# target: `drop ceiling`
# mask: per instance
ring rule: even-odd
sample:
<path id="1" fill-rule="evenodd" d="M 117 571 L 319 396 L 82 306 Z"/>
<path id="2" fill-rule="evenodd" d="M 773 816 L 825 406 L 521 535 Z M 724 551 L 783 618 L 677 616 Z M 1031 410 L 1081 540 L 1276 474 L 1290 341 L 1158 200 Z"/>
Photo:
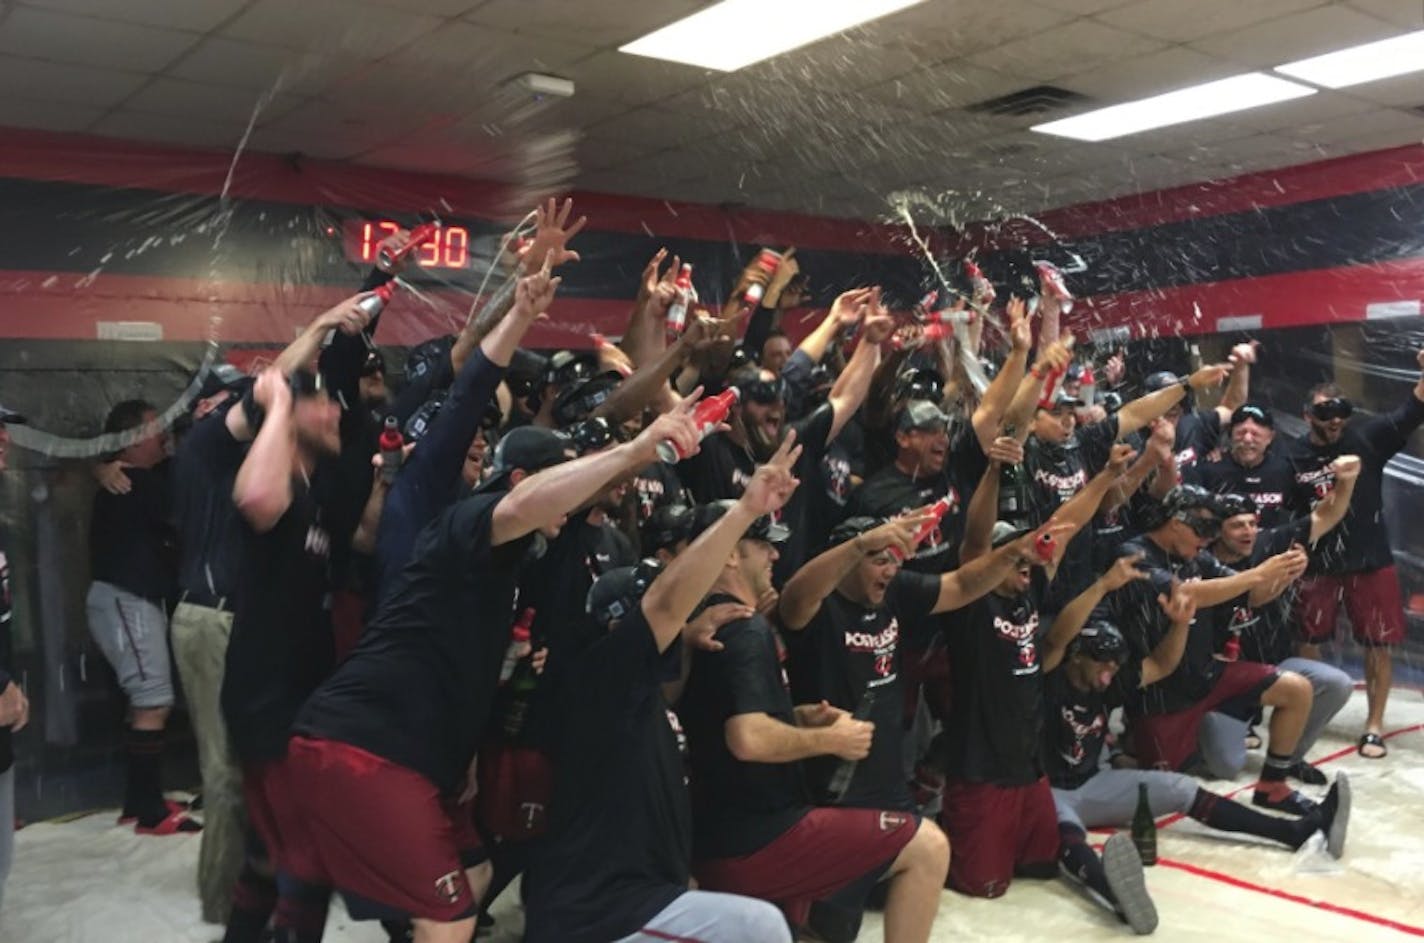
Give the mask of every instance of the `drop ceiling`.
<path id="1" fill-rule="evenodd" d="M 616 47 L 708 4 L 693 0 L 0 0 L 0 124 L 212 148 L 233 148 L 251 125 L 251 148 L 380 166 L 519 181 L 534 189 L 569 188 L 860 217 L 883 215 L 893 190 L 954 191 L 961 211 L 1034 210 L 1424 141 L 1424 72 L 1094 145 L 1054 139 L 1026 130 L 1044 120 L 1424 27 L 1422 0 L 935 0 L 735 73 L 724 74 L 620 54 Z M 966 110 L 981 101 L 1046 82 L 1091 99 L 1047 116 L 1000 117 Z M 568 77 L 578 84 L 572 99 L 534 102 L 506 81 L 530 69 Z"/>

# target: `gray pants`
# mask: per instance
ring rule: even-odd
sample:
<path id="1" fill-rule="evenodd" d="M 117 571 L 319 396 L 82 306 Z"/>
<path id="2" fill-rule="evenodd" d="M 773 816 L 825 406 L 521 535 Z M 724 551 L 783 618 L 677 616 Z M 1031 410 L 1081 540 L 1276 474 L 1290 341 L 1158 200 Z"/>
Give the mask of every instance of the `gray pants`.
<path id="1" fill-rule="evenodd" d="M 792 937 L 787 923 L 781 911 L 768 902 L 744 896 L 696 890 L 690 890 L 681 895 L 649 921 L 642 930 L 623 938 L 615 943 L 661 943 L 668 940 L 694 940 L 700 943 L 791 943 Z"/>
<path id="2" fill-rule="evenodd" d="M 131 706 L 138 709 L 170 707 L 174 701 L 168 642 L 169 628 L 163 606 L 108 583 L 96 580 L 89 588 L 86 603 L 90 633 L 112 667 Z"/>
<path id="3" fill-rule="evenodd" d="M 171 634 L 175 661 L 184 687 L 197 746 L 203 790 L 204 829 L 201 834 L 197 878 L 204 921 L 225 925 L 230 910 L 233 889 L 244 860 L 246 818 L 242 799 L 240 771 L 231 747 L 221 712 L 220 697 L 227 648 L 233 617 L 231 613 L 181 602 L 173 616 Z"/>
<path id="4" fill-rule="evenodd" d="M 3 910 L 4 887 L 11 868 L 13 856 L 14 804 L 15 770 L 13 765 L 0 775 L 0 910 Z"/>
<path id="5" fill-rule="evenodd" d="M 1086 783 L 1074 790 L 1052 789 L 1060 824 L 1075 825 L 1084 831 L 1100 827 L 1124 827 L 1130 824 L 1139 802 L 1139 786 L 1146 783 L 1149 803 L 1154 817 L 1174 812 L 1188 813 L 1200 787 L 1196 780 L 1184 774 L 1151 770 L 1109 770 L 1101 770 Z"/>
<path id="6" fill-rule="evenodd" d="M 1335 667 L 1312 659 L 1290 658 L 1280 663 L 1279 669 L 1302 675 L 1310 681 L 1315 697 L 1293 759 L 1300 762 L 1314 744 L 1328 723 L 1347 703 L 1353 691 L 1353 682 L 1349 675 Z M 1218 712 L 1211 712 L 1204 717 L 1199 729 L 1198 745 L 1204 762 L 1213 776 L 1222 779 L 1234 779 L 1245 766 L 1247 750 L 1244 742 L 1249 722 Z"/>

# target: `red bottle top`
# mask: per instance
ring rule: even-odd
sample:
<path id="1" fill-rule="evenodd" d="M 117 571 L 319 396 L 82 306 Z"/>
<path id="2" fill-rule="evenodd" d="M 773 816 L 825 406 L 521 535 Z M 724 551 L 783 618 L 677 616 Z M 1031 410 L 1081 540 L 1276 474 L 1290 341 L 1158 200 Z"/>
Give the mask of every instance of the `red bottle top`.
<path id="1" fill-rule="evenodd" d="M 383 428 L 378 440 L 378 446 L 380 451 L 384 452 L 400 450 L 404 445 L 404 441 L 396 416 L 387 416 L 384 421 Z"/>
<path id="2" fill-rule="evenodd" d="M 692 288 L 692 263 L 683 263 L 674 283 L 675 287 L 681 290 Z"/>
<path id="3" fill-rule="evenodd" d="M 1051 561 L 1056 551 L 1057 547 L 1056 539 L 1052 533 L 1045 531 L 1036 538 L 1034 545 L 1036 553 L 1040 560 L 1046 563 Z"/>
<path id="4" fill-rule="evenodd" d="M 699 429 L 703 439 L 728 417 L 732 408 L 740 400 L 740 391 L 735 387 L 731 387 L 717 395 L 705 397 L 699 401 L 693 409 L 692 418 Z M 658 454 L 663 462 L 673 464 L 686 457 L 679 451 L 671 440 L 666 440 L 658 444 Z"/>
<path id="5" fill-rule="evenodd" d="M 1229 637 L 1224 646 L 1222 659 L 1229 662 L 1234 662 L 1240 660 L 1241 650 L 1241 644 L 1238 636 L 1234 635 Z"/>
<path id="6" fill-rule="evenodd" d="M 381 261 L 388 265 L 393 265 L 403 260 L 412 252 L 422 244 L 433 238 L 439 231 L 438 224 L 426 222 L 418 225 L 410 231 L 410 239 L 404 248 L 394 252 L 381 251 Z"/>
<path id="7" fill-rule="evenodd" d="M 938 500 L 927 509 L 932 518 L 923 523 L 917 530 L 913 539 L 916 547 L 921 546 L 940 525 L 944 517 L 953 507 L 955 503 L 951 496 L 947 495 Z M 889 551 L 898 561 L 903 562 L 905 557 L 898 547 L 890 547 Z"/>
<path id="8" fill-rule="evenodd" d="M 536 610 L 531 607 L 523 610 L 514 622 L 512 629 L 512 640 L 516 642 L 528 642 L 531 637 L 532 624 L 535 618 Z"/>
<path id="9" fill-rule="evenodd" d="M 937 321 L 924 326 L 922 337 L 925 343 L 933 343 L 954 335 L 953 325 L 942 321 Z"/>

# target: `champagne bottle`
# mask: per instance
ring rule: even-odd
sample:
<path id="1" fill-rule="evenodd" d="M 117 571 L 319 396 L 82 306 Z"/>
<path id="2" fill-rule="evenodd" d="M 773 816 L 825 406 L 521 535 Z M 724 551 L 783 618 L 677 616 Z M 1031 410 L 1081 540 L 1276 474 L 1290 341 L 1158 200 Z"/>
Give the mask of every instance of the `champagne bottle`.
<path id="1" fill-rule="evenodd" d="M 837 805 L 843 800 L 852 782 L 859 761 L 851 760 L 842 760 L 836 768 L 827 787 L 829 804 Z M 851 716 L 856 720 L 863 721 L 869 720 L 875 703 L 875 692 L 873 688 L 866 688 Z"/>
<path id="2" fill-rule="evenodd" d="M 1155 821 L 1151 810 L 1146 783 L 1139 783 L 1139 794 L 1137 807 L 1131 823 L 1131 839 L 1138 852 L 1144 866 L 1156 865 L 1157 859 L 1157 838 Z"/>

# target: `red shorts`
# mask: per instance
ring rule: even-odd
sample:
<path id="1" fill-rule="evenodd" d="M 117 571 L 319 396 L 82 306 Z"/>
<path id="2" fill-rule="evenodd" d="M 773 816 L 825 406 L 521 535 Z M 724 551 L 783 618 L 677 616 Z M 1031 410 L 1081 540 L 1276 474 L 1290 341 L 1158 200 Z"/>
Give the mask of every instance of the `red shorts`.
<path id="1" fill-rule="evenodd" d="M 477 766 L 478 794 L 475 803 L 477 820 L 484 835 L 504 841 L 525 841 L 544 835 L 547 825 L 547 809 L 552 791 L 552 770 L 547 756 L 541 751 L 490 740 L 481 749 Z"/>
<path id="2" fill-rule="evenodd" d="M 1340 602 L 1343 597 L 1356 641 L 1365 646 L 1390 646 L 1402 644 L 1406 638 L 1401 589 L 1395 566 L 1391 565 L 1377 570 L 1340 575 L 1320 575 L 1302 580 L 1297 603 L 1297 616 L 1302 640 L 1309 643 L 1328 641 L 1334 637 Z"/>
<path id="3" fill-rule="evenodd" d="M 479 907 L 466 880 L 465 869 L 486 860 L 481 841 L 472 824 L 470 812 L 443 798 L 434 784 L 422 774 L 342 742 L 293 736 L 283 765 L 282 785 L 288 789 L 287 802 L 300 818 L 295 824 L 306 847 L 299 854 L 283 849 L 303 868 L 316 870 L 323 881 L 386 916 L 402 915 L 447 923 L 475 916 Z"/>
<path id="4" fill-rule="evenodd" d="M 1200 723 L 1206 714 L 1231 701 L 1259 702 L 1260 697 L 1278 679 L 1278 671 L 1274 666 L 1253 662 L 1239 661 L 1226 664 L 1214 687 L 1204 699 L 1188 709 L 1165 714 L 1133 717 L 1130 728 L 1136 759 L 1141 769 L 1179 770 L 1197 750 Z"/>
<path id="5" fill-rule="evenodd" d="M 1056 809 L 1048 780 L 1043 778 L 1027 786 L 1007 786 L 951 780 L 946 787 L 941 823 L 950 840 L 952 852 L 948 887 L 970 896 L 992 898 L 1004 895 L 1016 871 L 1029 867 L 1056 868 L 1060 842 Z"/>
<path id="6" fill-rule="evenodd" d="M 919 826 L 919 817 L 908 813 L 848 808 L 815 808 L 788 830 L 759 851 L 744 857 L 694 860 L 692 871 L 701 889 L 755 897 L 778 904 L 795 927 L 805 925 L 810 905 L 864 879 L 873 885 L 912 839 Z"/>
<path id="7" fill-rule="evenodd" d="M 302 857 L 306 847 L 298 811 L 294 807 L 294 794 L 288 782 L 285 760 L 243 765 L 242 774 L 243 797 L 251 824 L 260 837 L 273 864 L 289 874 L 315 884 L 327 883 L 311 861 Z"/>

